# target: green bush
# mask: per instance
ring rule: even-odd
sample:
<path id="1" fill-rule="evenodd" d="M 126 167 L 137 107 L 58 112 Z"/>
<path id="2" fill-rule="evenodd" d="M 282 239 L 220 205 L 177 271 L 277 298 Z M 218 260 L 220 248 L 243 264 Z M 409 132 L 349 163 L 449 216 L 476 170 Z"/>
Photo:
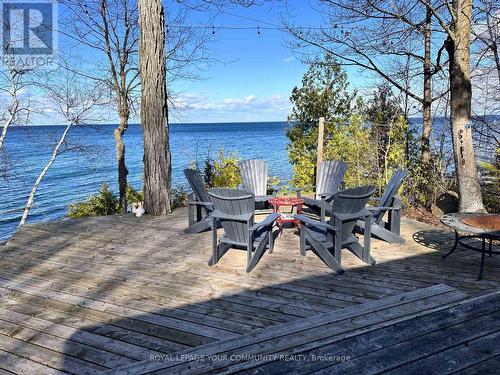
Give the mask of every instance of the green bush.
<path id="1" fill-rule="evenodd" d="M 500 213 L 500 198 L 499 200 L 500 192 L 500 148 L 496 150 L 496 157 L 490 162 L 480 162 L 480 170 L 483 177 L 482 188 L 483 196 L 485 207 L 488 212 L 495 213 Z"/>
<path id="2" fill-rule="evenodd" d="M 174 187 L 171 191 L 171 202 L 172 210 L 174 210 L 178 208 L 187 206 L 188 200 L 188 193 L 184 191 L 181 187 Z"/>
<path id="3" fill-rule="evenodd" d="M 356 93 L 352 94 L 347 91 L 347 75 L 329 54 L 323 58 L 314 60 L 303 78 L 301 87 L 295 87 L 290 98 L 293 105 L 292 113 L 288 119 L 293 125 L 287 129 L 286 134 L 289 140 L 287 147 L 289 159 L 293 167 L 294 174 L 291 182 L 295 186 L 300 187 L 314 185 L 315 168 L 317 153 L 318 123 L 320 117 L 325 117 L 327 120 L 325 124 L 325 147 L 330 141 L 332 136 L 338 127 L 348 123 L 356 104 Z"/>
<path id="4" fill-rule="evenodd" d="M 91 195 L 86 201 L 70 204 L 69 207 L 67 216 L 74 219 L 78 218 L 98 216 L 109 215 L 115 214 L 119 212 L 119 207 L 118 200 L 109 188 L 107 184 L 103 183 L 101 186 L 97 195 Z"/>
<path id="5" fill-rule="evenodd" d="M 217 157 L 213 162 L 213 187 L 220 187 L 237 188 L 241 181 L 238 165 L 240 159 L 236 153 L 225 154 L 223 149 L 219 149 Z"/>
<path id="6" fill-rule="evenodd" d="M 346 124 L 340 124 L 331 131 L 328 137 L 328 141 L 324 150 L 324 158 L 327 160 L 344 160 L 349 166 L 345 176 L 344 181 L 347 187 L 353 187 L 373 183 L 376 177 L 373 168 L 376 164 L 376 150 L 371 140 L 371 134 L 370 129 L 359 115 L 353 115 Z"/>
<path id="7" fill-rule="evenodd" d="M 322 59 L 317 59 L 311 64 L 302 81 L 302 87 L 293 89 L 291 98 L 293 109 L 289 119 L 293 125 L 286 132 L 289 142 L 287 146 L 288 154 L 294 173 L 291 183 L 298 187 L 314 185 L 316 169 L 318 129 L 319 117 L 325 117 L 323 160 L 344 160 L 349 166 L 344 179 L 347 187 L 369 184 L 375 185 L 381 193 L 395 170 L 401 168 L 408 168 L 408 145 L 410 134 L 409 125 L 399 105 L 399 100 L 387 86 L 380 86 L 372 99 L 365 104 L 356 93 L 349 93 L 346 74 L 331 56 L 327 55 Z"/>
<path id="8" fill-rule="evenodd" d="M 77 202 L 69 205 L 67 216 L 74 219 L 87 217 L 91 217 L 109 215 L 120 213 L 120 210 L 117 198 L 109 188 L 107 184 L 103 183 L 100 188 L 97 194 L 89 196 L 87 200 L 81 202 Z M 187 205 L 188 195 L 182 188 L 171 188 L 171 198 L 172 210 Z M 127 186 L 126 197 L 129 205 L 136 202 L 143 202 L 143 191 L 136 191 L 131 185 Z"/>
<path id="9" fill-rule="evenodd" d="M 241 178 L 238 165 L 241 159 L 237 153 L 232 153 L 226 154 L 223 148 L 220 148 L 217 153 L 217 157 L 214 159 L 209 156 L 203 161 L 203 170 L 200 170 L 199 164 L 194 162 L 191 163 L 191 168 L 197 169 L 202 176 L 206 187 L 209 189 L 215 187 L 237 188 L 241 183 Z M 280 188 L 280 180 L 275 176 L 269 176 L 267 186 L 267 194 L 272 194 L 278 192 Z"/>
<path id="10" fill-rule="evenodd" d="M 144 199 L 144 195 L 142 190 L 138 192 L 131 185 L 127 185 L 126 192 L 126 199 L 129 204 L 137 202 L 143 202 Z"/>

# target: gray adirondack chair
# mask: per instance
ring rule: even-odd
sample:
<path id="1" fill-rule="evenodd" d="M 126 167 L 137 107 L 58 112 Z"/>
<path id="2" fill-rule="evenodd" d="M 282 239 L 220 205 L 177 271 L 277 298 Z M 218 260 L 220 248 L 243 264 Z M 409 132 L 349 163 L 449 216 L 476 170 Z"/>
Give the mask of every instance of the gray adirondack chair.
<path id="1" fill-rule="evenodd" d="M 184 169 L 184 174 L 192 190 L 192 194 L 189 194 L 188 205 L 188 227 L 183 231 L 186 233 L 198 233 L 210 229 L 211 223 L 210 215 L 213 210 L 213 203 L 211 202 L 203 181 L 198 171 L 193 169 Z"/>
<path id="2" fill-rule="evenodd" d="M 268 160 L 251 159 L 249 160 L 244 160 L 239 163 L 239 168 L 241 179 L 241 183 L 240 188 L 244 190 L 252 192 L 255 196 L 256 208 L 265 208 L 267 205 L 267 201 L 273 196 L 267 194 L 268 170 Z"/>
<path id="3" fill-rule="evenodd" d="M 296 189 L 297 193 L 297 197 L 301 197 L 304 201 L 304 205 L 320 216 L 321 221 L 325 221 L 325 211 L 328 203 L 331 203 L 333 195 L 340 190 L 348 165 L 343 161 L 329 160 L 321 162 L 318 172 L 318 184 L 314 186 L 304 187 Z M 314 198 L 304 197 L 302 195 L 302 190 L 314 189 L 315 193 Z"/>
<path id="4" fill-rule="evenodd" d="M 371 235 L 386 242 L 403 244 L 405 241 L 400 235 L 400 231 L 401 211 L 402 207 L 400 198 L 396 195 L 408 173 L 406 170 L 396 170 L 391 177 L 387 185 L 381 198 L 377 200 L 379 204 L 375 207 L 366 207 L 373 213 L 371 229 Z M 360 221 L 356 224 L 360 230 L 364 231 L 366 227 L 364 222 Z M 384 221 L 384 216 L 387 212 L 388 216 L 387 222 Z"/>
<path id="5" fill-rule="evenodd" d="M 224 254 L 231 248 L 242 249 L 247 251 L 247 264 L 246 271 L 249 272 L 256 266 L 266 250 L 267 249 L 272 254 L 274 242 L 273 225 L 280 215 L 275 213 L 267 216 L 262 222 L 254 224 L 254 219 L 255 199 L 253 193 L 238 189 L 214 188 L 209 191 L 209 195 L 214 205 L 214 209 L 211 214 L 212 224 L 212 256 L 208 265 L 213 265 L 217 263 Z M 224 233 L 222 237 L 218 240 L 217 231 L 217 223 L 221 223 Z"/>
<path id="6" fill-rule="evenodd" d="M 346 248 L 353 253 L 364 262 L 370 264 L 375 264 L 375 260 L 371 257 L 370 252 L 371 239 L 369 232 L 370 225 L 367 226 L 367 234 L 364 238 L 364 245 L 360 244 L 357 237 L 352 233 L 358 220 L 363 220 L 368 224 L 371 222 L 371 217 L 372 213 L 365 207 L 368 201 L 375 190 L 374 186 L 362 186 L 337 192 L 334 196 L 331 207 L 331 218 L 327 221 L 321 220 L 319 221 L 304 215 L 295 215 L 302 225 L 300 232 L 300 254 L 305 256 L 308 249 L 313 250 L 316 254 L 325 264 L 338 273 L 343 273 L 344 271 L 341 265 L 341 249 Z"/>

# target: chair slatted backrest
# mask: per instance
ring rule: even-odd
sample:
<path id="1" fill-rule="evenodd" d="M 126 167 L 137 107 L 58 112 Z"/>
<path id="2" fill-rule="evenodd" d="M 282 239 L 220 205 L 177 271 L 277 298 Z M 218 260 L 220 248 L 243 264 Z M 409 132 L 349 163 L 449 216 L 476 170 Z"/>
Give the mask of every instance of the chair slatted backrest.
<path id="1" fill-rule="evenodd" d="M 197 170 L 191 169 L 184 169 L 184 174 L 188 182 L 197 201 L 204 202 L 210 202 L 210 198 L 205 188 L 205 185 L 202 178 Z M 205 207 L 204 208 L 207 212 L 211 211 L 209 208 Z"/>
<path id="2" fill-rule="evenodd" d="M 337 192 L 340 188 L 344 178 L 344 176 L 348 168 L 348 164 L 343 161 L 339 160 L 327 160 L 329 161 L 324 161 L 320 164 L 318 174 L 318 178 L 316 192 L 317 198 L 319 199 L 321 194 L 327 194 L 332 195 Z"/>
<path id="3" fill-rule="evenodd" d="M 214 205 L 214 209 L 217 210 L 226 215 L 233 216 L 246 215 L 254 212 L 255 204 L 255 198 L 252 193 L 244 190 L 224 188 L 213 188 L 208 193 Z M 249 230 L 247 223 L 241 221 L 226 219 L 221 221 L 225 233 L 228 239 L 236 243 L 247 244 L 248 240 Z M 251 226 L 253 223 L 253 217 L 252 219 Z"/>
<path id="4" fill-rule="evenodd" d="M 375 186 L 363 186 L 344 190 L 337 193 L 334 196 L 332 207 L 332 212 L 340 214 L 353 214 L 359 212 L 365 207 L 375 190 Z M 345 241 L 352 233 L 356 224 L 357 218 L 348 222 L 342 222 L 341 241 Z M 330 224 L 335 225 L 335 219 L 333 215 L 330 219 Z"/>
<path id="5" fill-rule="evenodd" d="M 251 192 L 256 196 L 263 196 L 267 195 L 268 166 L 268 162 L 266 160 L 252 159 L 250 160 L 244 160 L 239 163 L 239 169 L 241 177 L 242 185 L 243 189 L 247 190 Z"/>
<path id="6" fill-rule="evenodd" d="M 389 207 L 393 204 L 393 200 L 398 191 L 407 175 L 408 175 L 408 171 L 400 169 L 394 172 L 389 181 L 387 185 L 379 202 L 379 207 Z M 381 210 L 374 215 L 375 222 L 379 223 L 383 218 L 387 210 Z"/>

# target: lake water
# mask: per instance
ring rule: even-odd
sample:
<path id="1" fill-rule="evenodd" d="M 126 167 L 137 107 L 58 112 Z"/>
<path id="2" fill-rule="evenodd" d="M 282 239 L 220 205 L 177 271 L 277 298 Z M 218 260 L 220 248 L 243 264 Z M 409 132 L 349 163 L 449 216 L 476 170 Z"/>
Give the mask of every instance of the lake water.
<path id="1" fill-rule="evenodd" d="M 77 126 L 70 130 L 68 141 L 68 151 L 59 155 L 40 185 L 28 222 L 57 219 L 64 216 L 70 203 L 84 199 L 95 193 L 104 181 L 117 193 L 117 178 L 113 132 L 115 125 Z M 173 186 L 187 186 L 182 171 L 197 159 L 201 164 L 208 155 L 216 156 L 217 150 L 222 147 L 226 152 L 236 152 L 241 159 L 256 158 L 269 160 L 269 173 L 287 182 L 292 176 L 292 168 L 288 161 L 286 149 L 287 139 L 285 135 L 286 122 L 266 122 L 260 123 L 172 124 L 170 138 L 173 168 L 172 179 Z M 0 179 L 0 241 L 7 239 L 13 234 L 19 222 L 23 208 L 33 184 L 40 171 L 49 159 L 53 148 L 64 128 L 59 126 L 10 127 L 4 149 L 0 157 L 9 157 L 8 180 Z M 142 133 L 140 125 L 131 125 L 125 135 L 127 166 L 129 170 L 128 182 L 140 191 L 142 187 Z M 442 130 L 447 136 L 444 142 L 446 146 L 445 154 L 452 156 L 451 144 L 449 138 L 448 120 L 434 118 L 434 137 L 438 138 Z M 417 133 L 421 125 L 421 119 L 413 118 L 410 122 Z M 493 121 L 497 127 L 500 122 L 496 116 Z M 0 166 L 5 164 L 0 159 Z"/>
<path id="2" fill-rule="evenodd" d="M 117 177 L 113 133 L 114 125 L 76 127 L 70 130 L 68 146 L 71 150 L 59 155 L 40 185 L 28 222 L 57 219 L 63 217 L 67 211 L 68 204 L 83 199 L 96 192 L 104 181 L 117 193 Z M 203 161 L 207 155 L 215 156 L 219 148 L 224 148 L 225 152 L 237 152 L 240 158 L 261 158 L 269 161 L 269 174 L 285 180 L 290 179 L 292 169 L 287 158 L 285 128 L 289 125 L 285 122 L 266 123 L 179 124 L 172 124 L 170 137 L 173 169 L 172 178 L 173 186 L 186 186 L 182 170 L 195 160 Z M 7 181 L 0 178 L 0 240 L 8 239 L 14 232 L 20 219 L 25 202 L 33 184 L 41 169 L 49 159 L 54 145 L 64 128 L 59 126 L 10 127 L 5 145 L 6 155 L 10 158 L 9 177 Z M 129 170 L 128 182 L 137 189 L 142 188 L 142 132 L 139 125 L 131 125 L 125 135 L 127 166 Z"/>

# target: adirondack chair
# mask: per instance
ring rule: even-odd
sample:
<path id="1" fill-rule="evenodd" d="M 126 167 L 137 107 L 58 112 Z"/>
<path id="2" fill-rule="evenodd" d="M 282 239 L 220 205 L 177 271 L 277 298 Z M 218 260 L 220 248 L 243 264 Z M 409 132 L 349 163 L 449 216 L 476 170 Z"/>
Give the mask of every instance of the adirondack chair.
<path id="1" fill-rule="evenodd" d="M 296 189 L 297 193 L 297 197 L 301 197 L 304 201 L 304 205 L 320 216 L 321 221 L 325 221 L 325 211 L 328 203 L 331 203 L 333 195 L 338 192 L 341 187 L 348 165 L 343 161 L 330 160 L 328 161 L 324 161 L 319 165 L 317 185 L 313 186 L 304 187 Z M 315 194 L 314 198 L 302 197 L 302 190 L 315 189 Z"/>
<path id="2" fill-rule="evenodd" d="M 370 256 L 370 248 L 371 240 L 369 231 L 371 226 L 367 225 L 367 234 L 364 238 L 364 245 L 360 244 L 357 237 L 352 233 L 358 220 L 363 220 L 368 224 L 371 222 L 371 212 L 365 207 L 375 189 L 373 186 L 362 186 L 337 192 L 334 196 L 331 207 L 331 218 L 327 221 L 321 220 L 319 221 L 304 215 L 295 215 L 302 225 L 300 232 L 300 254 L 305 256 L 308 249 L 313 250 L 316 254 L 325 264 L 338 273 L 344 273 L 343 269 L 341 265 L 341 249 L 346 248 L 366 263 L 371 264 L 375 264 L 375 260 Z"/>
<path id="3" fill-rule="evenodd" d="M 408 173 L 406 170 L 396 170 L 390 179 L 381 198 L 376 200 L 378 201 L 378 206 L 374 207 L 367 207 L 373 214 L 371 228 L 371 235 L 386 242 L 403 244 L 405 241 L 400 235 L 401 207 L 402 209 L 401 201 L 397 194 L 397 193 Z M 358 221 L 357 225 L 360 230 L 364 231 L 366 227 L 364 222 Z M 388 214 L 388 218 L 387 223 L 383 220 L 386 213 Z"/>
<path id="4" fill-rule="evenodd" d="M 183 231 L 186 233 L 198 233 L 210 229 L 211 223 L 210 215 L 213 210 L 213 205 L 206 190 L 202 178 L 197 170 L 191 169 L 184 169 L 184 174 L 192 190 L 192 194 L 189 194 L 188 205 L 188 222 L 189 226 Z"/>
<path id="5" fill-rule="evenodd" d="M 255 197 L 256 208 L 258 209 L 267 207 L 267 201 L 273 196 L 267 194 L 268 170 L 268 160 L 251 159 L 249 160 L 244 160 L 239 163 L 239 169 L 241 177 L 241 183 L 240 188 L 253 193 Z"/>
<path id="6" fill-rule="evenodd" d="M 257 264 L 267 248 L 272 254 L 274 242 L 273 225 L 280 215 L 275 213 L 267 216 L 262 222 L 255 224 L 254 219 L 255 198 L 251 192 L 237 189 L 215 188 L 209 191 L 209 195 L 214 205 L 214 209 L 211 214 L 212 226 L 212 256 L 208 265 L 213 265 L 217 263 L 224 254 L 231 248 L 243 249 L 247 251 L 247 264 L 246 271 L 250 272 Z M 224 234 L 219 240 L 217 234 L 217 224 L 220 222 L 224 231 Z"/>

